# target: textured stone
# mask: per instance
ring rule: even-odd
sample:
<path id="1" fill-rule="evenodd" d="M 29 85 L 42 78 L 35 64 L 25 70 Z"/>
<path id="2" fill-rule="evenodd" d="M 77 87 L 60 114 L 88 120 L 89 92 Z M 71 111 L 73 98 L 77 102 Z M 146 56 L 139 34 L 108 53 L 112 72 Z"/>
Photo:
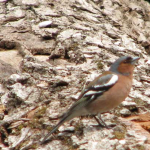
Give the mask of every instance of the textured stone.
<path id="1" fill-rule="evenodd" d="M 130 117 L 138 117 L 140 112 L 145 113 L 149 108 L 149 87 L 150 81 L 149 77 L 150 69 L 149 65 L 150 43 L 150 19 L 149 12 L 150 4 L 145 1 L 122 1 L 118 0 L 112 1 L 108 0 L 102 1 L 95 0 L 91 1 L 83 0 L 54 0 L 50 1 L 46 0 L 20 0 L 6 1 L 0 0 L 0 61 L 0 80 L 1 84 L 0 89 L 1 107 L 5 107 L 1 110 L 0 117 L 1 134 L 4 135 L 0 147 L 2 149 L 58 149 L 106 150 L 145 149 L 150 149 L 150 142 L 149 133 L 145 130 L 149 130 L 148 121 L 145 122 L 140 120 L 135 121 Z M 37 144 L 52 127 L 57 124 L 61 116 L 77 99 L 84 86 L 104 71 L 108 69 L 113 62 L 119 57 L 124 55 L 135 56 L 140 56 L 141 58 L 135 69 L 133 87 L 128 97 L 125 102 L 113 111 L 102 114 L 103 120 L 109 125 L 116 124 L 114 128 L 108 129 L 99 127 L 94 119 L 89 117 L 79 117 L 65 123 L 59 130 L 63 127 L 63 131 L 68 128 L 71 132 L 56 132 L 55 137 L 51 136 L 49 140 L 43 145 Z M 124 118 L 118 116 L 114 113 L 126 115 L 129 113 L 130 108 L 137 109 L 136 116 L 132 116 Z M 45 21 L 51 21 L 46 24 L 42 25 L 43 29 L 38 24 L 45 23 Z M 132 102 L 135 99 L 139 100 L 141 104 Z M 11 130 L 7 127 L 12 127 Z"/>

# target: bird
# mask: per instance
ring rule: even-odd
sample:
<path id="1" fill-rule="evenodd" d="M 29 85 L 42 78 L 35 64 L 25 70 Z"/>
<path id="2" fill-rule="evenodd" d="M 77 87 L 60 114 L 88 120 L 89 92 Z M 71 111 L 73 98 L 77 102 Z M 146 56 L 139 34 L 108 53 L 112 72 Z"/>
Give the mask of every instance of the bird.
<path id="1" fill-rule="evenodd" d="M 134 69 L 136 64 L 140 58 L 139 57 L 123 56 L 119 58 L 111 65 L 109 70 L 104 72 L 100 75 L 97 77 L 84 88 L 79 96 L 77 101 L 62 115 L 62 117 L 56 126 L 54 126 L 52 130 L 47 134 L 41 142 L 41 144 L 45 143 L 46 142 L 48 137 L 52 134 L 63 124 L 67 121 L 68 121 L 76 117 L 88 115 L 92 115 L 101 127 L 103 122 L 103 126 L 108 127 L 99 115 L 98 119 L 96 115 L 107 112 L 112 109 L 118 106 L 121 102 L 125 100 L 125 99 L 128 95 L 132 86 L 132 82 Z"/>

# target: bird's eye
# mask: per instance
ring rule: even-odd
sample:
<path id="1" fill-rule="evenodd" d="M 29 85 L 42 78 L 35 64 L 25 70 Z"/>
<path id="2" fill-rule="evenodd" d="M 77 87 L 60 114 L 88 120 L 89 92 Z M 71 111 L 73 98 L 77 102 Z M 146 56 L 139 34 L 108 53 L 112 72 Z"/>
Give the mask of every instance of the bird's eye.
<path id="1" fill-rule="evenodd" d="M 123 62 L 125 63 L 129 63 L 133 60 L 131 59 L 133 58 L 129 57 Z"/>
<path id="2" fill-rule="evenodd" d="M 124 63 L 128 63 L 127 59 L 126 61 L 125 59 Z"/>

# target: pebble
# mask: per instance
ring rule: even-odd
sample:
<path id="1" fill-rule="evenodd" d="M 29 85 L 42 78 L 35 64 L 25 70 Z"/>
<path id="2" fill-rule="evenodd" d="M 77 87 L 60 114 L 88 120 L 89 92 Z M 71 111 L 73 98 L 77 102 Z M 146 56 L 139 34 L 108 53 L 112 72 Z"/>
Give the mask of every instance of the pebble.
<path id="1" fill-rule="evenodd" d="M 120 114 L 124 116 L 128 116 L 132 114 L 131 113 L 128 109 L 124 108 L 121 110 L 120 109 Z"/>
<path id="2" fill-rule="evenodd" d="M 64 126 L 61 126 L 59 129 L 60 132 L 67 131 L 72 132 L 76 129 L 74 128 L 76 127 L 72 126 L 64 128 Z"/>
<path id="3" fill-rule="evenodd" d="M 52 21 L 44 21 L 40 23 L 39 24 L 40 29 L 41 28 L 45 28 L 50 26 L 52 23 Z"/>
<path id="4" fill-rule="evenodd" d="M 136 107 L 136 103 L 134 102 L 128 102 L 130 101 L 126 102 L 128 101 L 123 101 L 122 104 L 124 107 L 130 107 L 128 106 Z"/>
<path id="5" fill-rule="evenodd" d="M 120 140 L 119 143 L 121 144 L 125 144 L 126 142 L 126 140 Z"/>

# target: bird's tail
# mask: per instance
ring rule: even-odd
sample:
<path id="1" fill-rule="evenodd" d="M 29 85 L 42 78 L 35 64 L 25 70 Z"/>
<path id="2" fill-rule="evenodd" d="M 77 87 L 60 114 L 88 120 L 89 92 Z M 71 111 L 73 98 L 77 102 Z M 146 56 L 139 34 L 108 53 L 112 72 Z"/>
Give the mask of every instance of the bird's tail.
<path id="1" fill-rule="evenodd" d="M 69 120 L 71 119 L 69 118 L 72 118 L 70 114 L 66 113 L 66 115 L 65 113 L 63 117 L 56 126 L 47 134 L 41 142 L 40 144 L 43 144 L 49 136 L 55 132 L 63 123 Z"/>
<path id="2" fill-rule="evenodd" d="M 87 112 L 83 109 L 85 105 L 86 105 L 91 101 L 88 101 L 88 97 L 83 97 L 85 98 L 82 98 L 75 103 L 63 116 L 62 118 L 56 126 L 45 136 L 41 143 L 42 144 L 44 143 L 49 136 L 53 133 L 65 122 L 70 120 L 75 117 L 87 114 Z"/>

